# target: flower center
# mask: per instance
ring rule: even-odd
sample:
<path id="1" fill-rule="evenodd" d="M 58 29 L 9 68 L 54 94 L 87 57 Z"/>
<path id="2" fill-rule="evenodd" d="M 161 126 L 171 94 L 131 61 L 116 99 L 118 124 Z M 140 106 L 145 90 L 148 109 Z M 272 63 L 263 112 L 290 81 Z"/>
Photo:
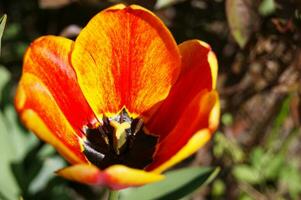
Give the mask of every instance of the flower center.
<path id="1" fill-rule="evenodd" d="M 143 122 L 140 118 L 132 119 L 124 108 L 120 113 L 113 117 L 109 118 L 105 116 L 103 117 L 102 124 L 92 128 L 88 128 L 85 130 L 86 138 L 83 143 L 83 152 L 89 161 L 101 169 L 103 169 L 114 164 L 122 164 L 134 168 L 144 169 L 144 168 L 153 161 L 152 157 L 154 153 L 158 137 L 151 135 L 145 133 Z"/>

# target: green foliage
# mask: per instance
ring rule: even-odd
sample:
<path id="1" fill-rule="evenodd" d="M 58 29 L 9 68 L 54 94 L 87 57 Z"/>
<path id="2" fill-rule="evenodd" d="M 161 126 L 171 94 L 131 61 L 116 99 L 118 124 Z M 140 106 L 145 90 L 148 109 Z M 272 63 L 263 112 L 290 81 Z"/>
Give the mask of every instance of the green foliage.
<path id="1" fill-rule="evenodd" d="M 7 18 L 7 15 L 5 15 L 1 17 L 0 20 L 0 56 L 1 54 L 1 42 L 5 26 Z"/>
<path id="2" fill-rule="evenodd" d="M 217 199 L 221 198 L 224 193 L 225 193 L 226 187 L 225 183 L 220 179 L 218 179 L 214 181 L 212 185 L 211 195 L 216 199 Z"/>
<path id="3" fill-rule="evenodd" d="M 3 35 L 3 39 L 6 40 L 12 40 L 19 36 L 22 28 L 19 23 L 10 23 L 6 26 L 5 30 L 5 34 Z"/>
<path id="4" fill-rule="evenodd" d="M 248 165 L 244 164 L 238 165 L 235 166 L 233 170 L 234 175 L 238 180 L 246 182 L 252 184 L 259 184 L 263 183 L 267 181 L 274 181 L 278 179 L 279 178 L 278 176 L 282 169 L 285 164 L 284 156 L 281 154 L 274 155 L 276 154 L 269 152 L 264 152 L 264 151 L 261 147 L 257 147 L 251 152 L 250 157 L 250 164 Z"/>
<path id="5" fill-rule="evenodd" d="M 0 65 L 0 107 L 3 107 L 3 104 L 4 100 L 3 99 L 4 95 L 2 94 L 6 85 L 7 85 L 10 80 L 11 76 L 11 75 L 7 69 L 3 66 Z"/>
<path id="6" fill-rule="evenodd" d="M 239 0 L 226 0 L 226 13 L 229 26 L 231 32 L 235 40 L 241 48 L 244 48 L 248 41 L 249 41 L 251 34 L 253 31 L 253 23 L 256 22 L 253 11 L 251 5 L 251 1 Z"/>
<path id="7" fill-rule="evenodd" d="M 293 199 L 298 199 L 299 195 L 300 197 L 301 189 L 301 180 L 300 169 L 299 169 L 297 164 L 294 161 L 284 166 L 279 175 L 280 181 L 281 184 L 285 186 L 288 190 L 290 194 Z"/>
<path id="8" fill-rule="evenodd" d="M 241 164 L 234 166 L 233 171 L 234 176 L 238 181 L 253 185 L 259 185 L 263 186 L 270 182 L 275 182 L 281 185 L 285 185 L 290 194 L 293 199 L 297 199 L 298 196 L 301 192 L 301 177 L 300 172 L 295 162 L 293 162 L 286 160 L 284 155 L 270 152 L 265 152 L 261 147 L 257 147 L 251 152 L 250 157 L 250 164 Z"/>
<path id="9" fill-rule="evenodd" d="M 242 181 L 247 182 L 252 184 L 256 184 L 261 182 L 261 177 L 257 170 L 247 165 L 242 164 L 234 167 L 233 171 L 234 177 L 240 181 Z"/>
<path id="10" fill-rule="evenodd" d="M 229 156 L 236 164 L 236 162 L 240 162 L 244 160 L 245 155 L 241 148 L 237 143 L 235 140 L 232 140 L 224 136 L 224 134 L 220 132 L 217 132 L 214 137 L 214 142 L 213 151 L 214 155 L 218 158 L 220 158 L 223 156 Z"/>
<path id="11" fill-rule="evenodd" d="M 284 100 L 278 113 L 274 121 L 273 126 L 271 130 L 268 135 L 268 138 L 266 144 L 267 148 L 273 148 L 278 145 L 277 144 L 279 141 L 277 139 L 280 135 L 281 137 L 281 128 L 284 122 L 287 118 L 290 113 L 290 109 L 291 95 Z"/>
<path id="12" fill-rule="evenodd" d="M 232 125 L 233 121 L 233 115 L 232 117 L 231 113 L 224 113 L 221 118 L 221 122 L 226 126 L 228 126 Z"/>
<path id="13" fill-rule="evenodd" d="M 264 16 L 266 16 L 270 15 L 274 13 L 276 9 L 276 5 L 275 0 L 263 0 L 260 5 L 259 8 L 259 13 Z"/>
<path id="14" fill-rule="evenodd" d="M 233 175 L 237 181 L 246 184 L 256 187 L 260 187 L 265 188 L 269 183 L 273 183 L 283 188 L 288 191 L 291 198 L 293 199 L 297 199 L 301 193 L 301 175 L 297 163 L 298 160 L 291 160 L 288 156 L 288 147 L 293 140 L 297 137 L 297 130 L 293 130 L 284 140 L 280 140 L 282 132 L 281 132 L 284 122 L 290 113 L 290 108 L 291 96 L 289 96 L 283 101 L 278 114 L 275 118 L 274 122 L 264 147 L 258 146 L 252 149 L 252 150 L 244 163 L 234 165 L 232 171 Z M 243 194 L 242 199 L 246 198 L 248 194 Z"/>
<path id="15" fill-rule="evenodd" d="M 12 173 L 10 169 L 10 164 L 14 159 L 14 155 L 11 153 L 10 148 L 10 142 L 12 141 L 9 141 L 7 136 L 8 132 L 8 130 L 5 124 L 4 117 L 2 113 L 0 113 L 0 131 L 1 129 L 0 136 L 0 153 L 1 151 L 0 158 L 1 162 L 0 163 L 0 172 L 1 170 L 0 179 L 0 193 L 1 199 L 12 199 L 16 198 L 18 193 L 19 193 L 19 189 L 17 186 L 16 182 Z"/>
<path id="16" fill-rule="evenodd" d="M 21 191 L 17 183 L 15 175 L 11 169 L 13 163 L 18 162 L 23 159 L 29 149 L 36 141 L 33 135 L 26 134 L 20 127 L 17 123 L 16 117 L 17 117 L 13 107 L 11 106 L 8 106 L 3 113 L 0 113 L 1 118 L 0 121 L 1 124 L 0 143 L 1 154 L 0 159 L 1 160 L 0 164 L 1 172 L 0 176 L 1 182 L 0 192 L 5 196 L 10 199 L 13 197 L 15 198 L 19 195 Z"/>
<path id="17" fill-rule="evenodd" d="M 196 168 L 188 168 L 177 170 L 171 171 L 166 173 L 166 177 L 164 180 L 157 183 L 151 184 L 138 188 L 133 188 L 121 191 L 120 199 L 142 200 L 163 199 L 179 199 L 191 194 L 195 190 L 201 186 L 210 182 L 218 175 L 219 169 L 195 167 Z"/>

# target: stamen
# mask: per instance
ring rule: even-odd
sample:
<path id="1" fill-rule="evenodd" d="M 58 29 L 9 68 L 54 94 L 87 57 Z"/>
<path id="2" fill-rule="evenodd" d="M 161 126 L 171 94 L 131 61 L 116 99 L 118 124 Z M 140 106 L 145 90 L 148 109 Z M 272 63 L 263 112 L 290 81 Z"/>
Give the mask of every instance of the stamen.
<path id="1" fill-rule="evenodd" d="M 123 164 L 130 167 L 139 168 L 143 168 L 152 162 L 152 158 L 157 141 L 157 137 L 145 133 L 142 120 L 138 118 L 134 119 L 131 118 L 124 108 L 118 115 L 110 118 L 103 116 L 102 123 L 97 126 L 88 126 L 89 128 L 85 131 L 86 139 L 83 143 L 84 150 L 83 152 L 90 162 L 102 169 L 114 164 Z"/>
<path id="2" fill-rule="evenodd" d="M 105 155 L 95 150 L 89 142 L 87 141 L 84 146 L 85 146 L 84 153 L 90 162 L 95 163 L 101 161 L 105 156 Z"/>

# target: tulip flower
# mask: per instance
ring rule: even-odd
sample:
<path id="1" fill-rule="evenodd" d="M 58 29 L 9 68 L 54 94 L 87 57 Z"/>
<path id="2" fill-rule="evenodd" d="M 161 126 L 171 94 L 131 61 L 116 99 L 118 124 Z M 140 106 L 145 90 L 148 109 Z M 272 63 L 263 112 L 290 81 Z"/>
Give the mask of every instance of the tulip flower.
<path id="1" fill-rule="evenodd" d="M 58 171 L 57 174 L 70 180 L 88 184 L 106 186 L 115 190 L 152 183 L 164 179 L 163 172 L 194 153 L 208 141 L 217 127 L 219 119 L 219 102 L 216 90 L 217 68 L 217 60 L 209 45 L 199 40 L 190 40 L 178 45 L 162 21 L 151 12 L 137 5 L 126 6 L 119 4 L 102 11 L 92 18 L 79 34 L 75 41 L 59 36 L 43 36 L 35 40 L 25 52 L 22 76 L 18 86 L 15 101 L 15 107 L 24 125 L 44 141 L 52 145 L 71 165 Z"/>

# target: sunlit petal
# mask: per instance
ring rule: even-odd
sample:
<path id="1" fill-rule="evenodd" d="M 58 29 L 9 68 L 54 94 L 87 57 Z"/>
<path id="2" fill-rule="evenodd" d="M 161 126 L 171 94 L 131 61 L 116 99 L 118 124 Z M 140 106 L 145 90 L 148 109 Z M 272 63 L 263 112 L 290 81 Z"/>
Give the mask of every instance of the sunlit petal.
<path id="1" fill-rule="evenodd" d="M 97 115 L 100 116 L 104 113 L 107 115 L 118 112 L 122 107 L 126 107 L 130 113 L 137 115 L 151 107 L 165 98 L 176 79 L 180 70 L 180 58 L 179 51 L 173 38 L 168 30 L 160 20 L 155 15 L 141 7 L 137 6 L 132 6 L 126 7 L 122 5 L 117 5 L 101 12 L 94 17 L 82 31 L 75 42 L 74 48 L 71 59 L 77 75 L 80 86 L 87 100 Z"/>

